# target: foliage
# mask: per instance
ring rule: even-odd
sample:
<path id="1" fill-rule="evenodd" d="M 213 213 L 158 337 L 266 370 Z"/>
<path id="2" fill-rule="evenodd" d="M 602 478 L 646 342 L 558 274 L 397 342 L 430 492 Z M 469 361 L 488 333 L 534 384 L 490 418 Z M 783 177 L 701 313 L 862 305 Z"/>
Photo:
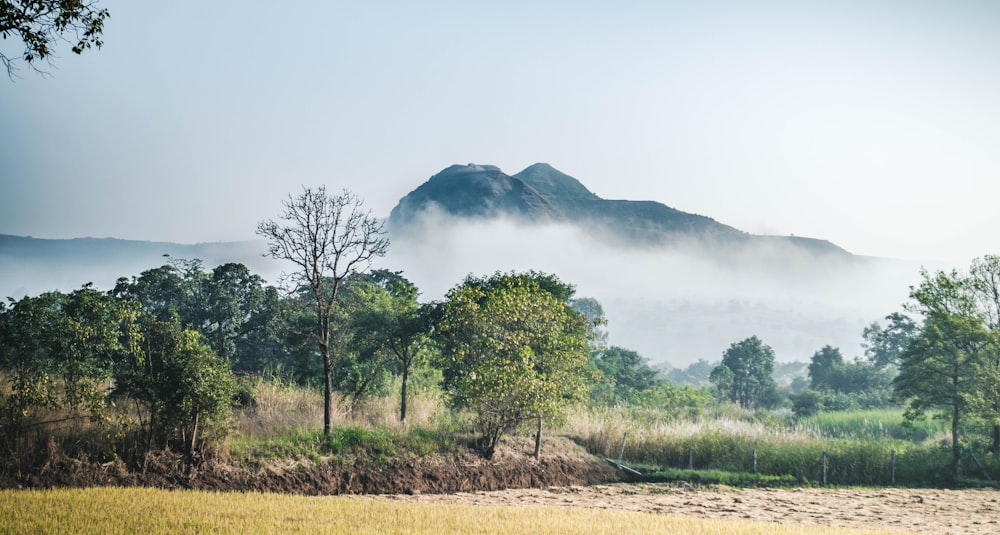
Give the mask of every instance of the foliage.
<path id="1" fill-rule="evenodd" d="M 891 402 L 892 371 L 864 361 L 845 362 L 838 348 L 825 346 L 813 356 L 809 365 L 810 388 L 799 393 L 790 395 L 793 411 L 800 416 L 808 416 L 821 411 L 835 411 L 868 409 L 889 406 Z"/>
<path id="2" fill-rule="evenodd" d="M 93 47 L 101 48 L 104 22 L 110 15 L 108 9 L 97 9 L 96 1 L 80 0 L 1 0 L 0 5 L 0 37 L 6 41 L 10 36 L 19 39 L 25 47 L 20 57 L 30 65 L 39 60 L 51 60 L 57 40 L 70 42 L 72 52 L 79 54 Z M 11 77 L 15 70 L 15 60 L 0 51 L 0 61 Z"/>
<path id="3" fill-rule="evenodd" d="M 710 380 L 715 385 L 722 397 L 731 401 L 746 409 L 752 409 L 759 405 L 766 404 L 773 396 L 776 389 L 772 376 L 775 356 L 773 350 L 755 335 L 739 342 L 734 343 L 724 352 L 721 364 L 711 371 Z"/>
<path id="4" fill-rule="evenodd" d="M 630 403 L 638 402 L 643 393 L 656 387 L 660 382 L 657 378 L 657 373 L 637 352 L 616 346 L 606 348 L 599 348 L 592 351 L 590 361 L 593 366 L 602 373 L 602 378 L 592 386 L 590 399 L 592 403 L 614 404 L 623 402 Z"/>
<path id="5" fill-rule="evenodd" d="M 117 363 L 135 350 L 140 336 L 135 326 L 135 311 L 126 304 L 119 304 L 109 296 L 87 285 L 69 294 L 51 292 L 35 297 L 26 297 L 0 309 L 0 368 L 7 383 L 6 388 L 0 389 L 0 424 L 6 437 L 16 436 L 23 431 L 24 426 L 45 424 L 39 418 L 44 410 L 62 411 L 62 419 L 102 419 L 106 408 L 105 398 L 107 382 L 113 375 Z"/>
<path id="6" fill-rule="evenodd" d="M 163 322 L 178 321 L 182 327 L 198 331 L 216 354 L 228 360 L 236 371 L 260 371 L 270 362 L 280 360 L 277 326 L 280 307 L 277 289 L 271 286 L 265 286 L 262 277 L 252 273 L 244 264 L 233 263 L 221 264 L 209 272 L 203 271 L 200 259 L 188 260 L 174 260 L 160 267 L 148 270 L 130 280 L 120 277 L 113 292 L 120 300 L 133 300 L 140 303 L 145 312 Z"/>
<path id="7" fill-rule="evenodd" d="M 426 359 L 433 347 L 431 333 L 437 310 L 434 305 L 420 305 L 417 301 L 418 289 L 399 273 L 385 270 L 378 270 L 358 282 L 358 291 L 369 295 L 368 306 L 357 313 L 354 320 L 354 330 L 362 333 L 363 346 L 376 353 L 384 353 L 384 360 L 390 363 L 401 379 L 400 400 L 400 421 L 406 421 L 409 379 L 413 367 Z"/>
<path id="8" fill-rule="evenodd" d="M 862 345 L 865 349 L 865 354 L 870 363 L 880 369 L 898 365 L 900 358 L 912 339 L 916 336 L 918 325 L 908 316 L 899 312 L 895 312 L 885 317 L 888 323 L 885 328 L 875 322 L 866 327 L 862 334 L 865 341 Z"/>
<path id="9" fill-rule="evenodd" d="M 952 474 L 957 477 L 961 451 L 963 422 L 973 415 L 990 417 L 990 403 L 982 393 L 993 390 L 998 377 L 991 372 L 991 366 L 998 349 L 998 332 L 988 329 L 969 279 L 956 271 L 932 274 L 923 272 L 923 280 L 918 287 L 912 289 L 910 309 L 924 316 L 919 332 L 909 344 L 900 359 L 900 370 L 894 384 L 896 395 L 908 401 L 907 418 L 914 421 L 928 411 L 944 410 L 951 422 Z"/>
<path id="10" fill-rule="evenodd" d="M 455 408 L 468 408 L 476 415 L 478 431 L 481 435 L 480 452 L 490 459 L 501 437 L 528 420 L 542 421 L 558 416 L 566 404 L 581 399 L 586 391 L 588 322 L 567 304 L 572 289 L 551 276 L 534 274 L 497 274 L 487 279 L 469 278 L 461 285 L 448 292 L 439 329 L 443 344 L 442 362 L 446 387 Z M 536 454 L 540 434 L 536 437 Z"/>
<path id="11" fill-rule="evenodd" d="M 384 255 L 390 242 L 385 238 L 384 224 L 363 208 L 363 201 L 347 190 L 338 195 L 328 195 L 325 186 L 314 189 L 304 188 L 302 193 L 285 201 L 280 223 L 268 219 L 258 224 L 257 233 L 269 241 L 268 254 L 274 258 L 291 262 L 297 267 L 297 271 L 287 276 L 294 287 L 308 289 L 315 314 L 316 325 L 313 331 L 323 364 L 324 408 L 324 433 L 330 434 L 332 422 L 332 402 L 335 366 L 335 355 L 331 353 L 331 321 L 337 309 L 338 292 L 344 279 L 350 275 L 367 269 L 373 259 Z"/>
<path id="12" fill-rule="evenodd" d="M 705 409 L 712 403 L 713 398 L 707 387 L 697 388 L 690 385 L 677 386 L 666 382 L 662 382 L 651 388 L 642 392 L 637 403 L 644 407 L 656 408 L 672 415 L 676 418 L 694 418 L 704 413 Z"/>
<path id="13" fill-rule="evenodd" d="M 176 322 L 164 322 L 147 318 L 142 324 L 144 336 L 142 356 L 134 360 L 119 376 L 116 392 L 122 398 L 134 401 L 142 407 L 146 418 L 142 425 L 152 444 L 163 446 L 175 440 L 190 453 L 198 449 L 199 439 L 224 423 L 228 417 L 236 387 L 227 362 L 212 351 L 197 332 L 183 328 Z"/>
<path id="14" fill-rule="evenodd" d="M 699 359 L 684 369 L 675 369 L 671 370 L 666 374 L 666 378 L 673 383 L 681 385 L 690 385 L 698 387 L 709 383 L 709 378 L 711 373 L 718 363 L 711 363 L 704 359 Z"/>

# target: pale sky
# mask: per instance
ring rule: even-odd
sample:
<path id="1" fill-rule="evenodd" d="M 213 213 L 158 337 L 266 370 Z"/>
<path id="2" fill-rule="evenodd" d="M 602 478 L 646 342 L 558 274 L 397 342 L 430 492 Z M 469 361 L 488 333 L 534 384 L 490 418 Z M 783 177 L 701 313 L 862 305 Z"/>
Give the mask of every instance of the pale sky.
<path id="1" fill-rule="evenodd" d="M 353 190 L 381 217 L 429 176 L 454 163 L 495 164 L 511 175 L 536 162 L 548 162 L 608 199 L 654 200 L 752 232 L 825 238 L 856 254 L 961 262 L 1000 250 L 1000 1 L 757 1 L 751 2 L 577 1 L 135 2 L 100 0 L 111 11 L 102 49 L 75 56 L 63 45 L 48 78 L 21 67 L 19 80 L 0 80 L 0 233 L 52 238 L 93 236 L 189 243 L 254 239 L 257 221 L 278 216 L 281 200 L 304 185 Z M 18 56 L 21 48 L 9 40 L 0 44 L 7 56 Z"/>

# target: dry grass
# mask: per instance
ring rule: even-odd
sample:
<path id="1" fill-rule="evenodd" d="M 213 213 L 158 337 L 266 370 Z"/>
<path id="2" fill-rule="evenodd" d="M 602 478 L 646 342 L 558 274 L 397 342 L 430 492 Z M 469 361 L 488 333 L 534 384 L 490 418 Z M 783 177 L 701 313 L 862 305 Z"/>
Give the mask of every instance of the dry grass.
<path id="1" fill-rule="evenodd" d="M 266 380 L 260 379 L 251 384 L 250 390 L 255 401 L 254 405 L 236 412 L 237 428 L 240 435 L 247 438 L 261 439 L 293 432 L 320 429 L 323 424 L 323 397 L 322 392 L 273 379 Z M 339 393 L 334 395 L 332 417 L 334 425 L 347 425 L 394 430 L 411 425 L 427 426 L 447 411 L 439 395 L 430 392 L 409 396 L 406 425 L 399 422 L 400 401 L 398 394 L 367 399 L 354 404 Z M 398 393 L 398 384 L 392 390 Z"/>
<path id="2" fill-rule="evenodd" d="M 624 435 L 628 434 L 626 455 L 631 452 L 633 458 L 653 457 L 664 444 L 688 442 L 707 436 L 725 436 L 740 441 L 778 443 L 787 445 L 804 444 L 816 439 L 816 433 L 806 429 L 777 428 L 760 422 L 730 417 L 704 418 L 696 420 L 684 420 L 668 419 L 664 413 L 662 418 L 655 418 L 655 412 L 646 411 L 641 415 L 634 414 L 627 409 L 613 408 L 605 410 L 595 410 L 579 409 L 570 414 L 561 432 L 577 439 L 592 451 L 606 456 L 617 455 Z"/>
<path id="3" fill-rule="evenodd" d="M 248 438 L 263 438 L 289 432 L 321 428 L 323 424 L 323 396 L 321 392 L 278 380 L 268 380 L 258 379 L 249 387 L 254 400 L 253 405 L 236 412 L 237 428 L 240 434 Z M 335 420 L 344 418 L 346 413 L 342 400 L 336 399 L 334 405 Z"/>
<path id="4" fill-rule="evenodd" d="M 614 534 L 629 533 L 744 534 L 758 535 L 888 533 L 884 531 L 864 531 L 816 526 L 786 525 L 764 522 L 694 519 L 639 512 L 597 510 L 549 506 L 500 506 L 404 503 L 360 497 L 313 497 L 249 493 L 243 494 L 160 490 L 141 488 L 103 488 L 18 491 L 0 491 L 0 533 L 312 533 L 354 534 L 383 533 L 430 534 L 527 533 L 539 534 L 562 533 Z"/>

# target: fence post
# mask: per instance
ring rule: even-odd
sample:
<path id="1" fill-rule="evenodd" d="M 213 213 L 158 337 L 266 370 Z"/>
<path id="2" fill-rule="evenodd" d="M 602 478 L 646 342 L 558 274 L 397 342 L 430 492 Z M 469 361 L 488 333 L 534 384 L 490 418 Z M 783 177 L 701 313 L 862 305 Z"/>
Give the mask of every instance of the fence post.
<path id="1" fill-rule="evenodd" d="M 624 450 L 627 435 L 627 431 L 623 434 L 623 438 L 621 443 L 620 450 L 617 462 L 617 466 L 620 471 L 622 465 L 622 461 Z"/>
<path id="2" fill-rule="evenodd" d="M 754 474 L 758 474 L 758 452 L 756 448 L 753 451 L 753 470 Z"/>
<path id="3" fill-rule="evenodd" d="M 827 452 L 823 451 L 822 454 L 822 470 L 823 468 L 822 477 L 822 482 L 823 486 L 827 486 L 828 457 Z"/>
<path id="4" fill-rule="evenodd" d="M 689 445 L 689 470 L 693 470 L 693 445 Z"/>
<path id="5" fill-rule="evenodd" d="M 896 460 L 896 455 L 894 449 L 891 452 L 891 484 L 895 486 L 896 480 L 895 481 Z"/>

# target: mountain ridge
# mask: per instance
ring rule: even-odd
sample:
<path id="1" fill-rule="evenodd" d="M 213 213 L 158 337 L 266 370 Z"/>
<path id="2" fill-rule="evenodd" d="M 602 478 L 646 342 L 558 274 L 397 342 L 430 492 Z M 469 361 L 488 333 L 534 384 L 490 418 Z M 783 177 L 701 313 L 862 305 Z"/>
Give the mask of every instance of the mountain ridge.
<path id="1" fill-rule="evenodd" d="M 389 227 L 395 233 L 402 233 L 427 213 L 437 210 L 447 215 L 465 219 L 484 220 L 506 216 L 532 223 L 566 223 L 590 230 L 594 236 L 620 245 L 641 247 L 679 245 L 693 241 L 724 250 L 731 247 L 760 246 L 779 244 L 810 252 L 852 258 L 850 253 L 829 241 L 815 238 L 754 235 L 721 223 L 710 217 L 682 211 L 657 201 L 605 199 L 595 194 L 577 179 L 558 170 L 546 163 L 536 163 L 513 175 L 507 175 L 496 166 L 470 163 L 466 165 L 454 164 L 434 175 L 401 199 L 389 214 Z"/>

